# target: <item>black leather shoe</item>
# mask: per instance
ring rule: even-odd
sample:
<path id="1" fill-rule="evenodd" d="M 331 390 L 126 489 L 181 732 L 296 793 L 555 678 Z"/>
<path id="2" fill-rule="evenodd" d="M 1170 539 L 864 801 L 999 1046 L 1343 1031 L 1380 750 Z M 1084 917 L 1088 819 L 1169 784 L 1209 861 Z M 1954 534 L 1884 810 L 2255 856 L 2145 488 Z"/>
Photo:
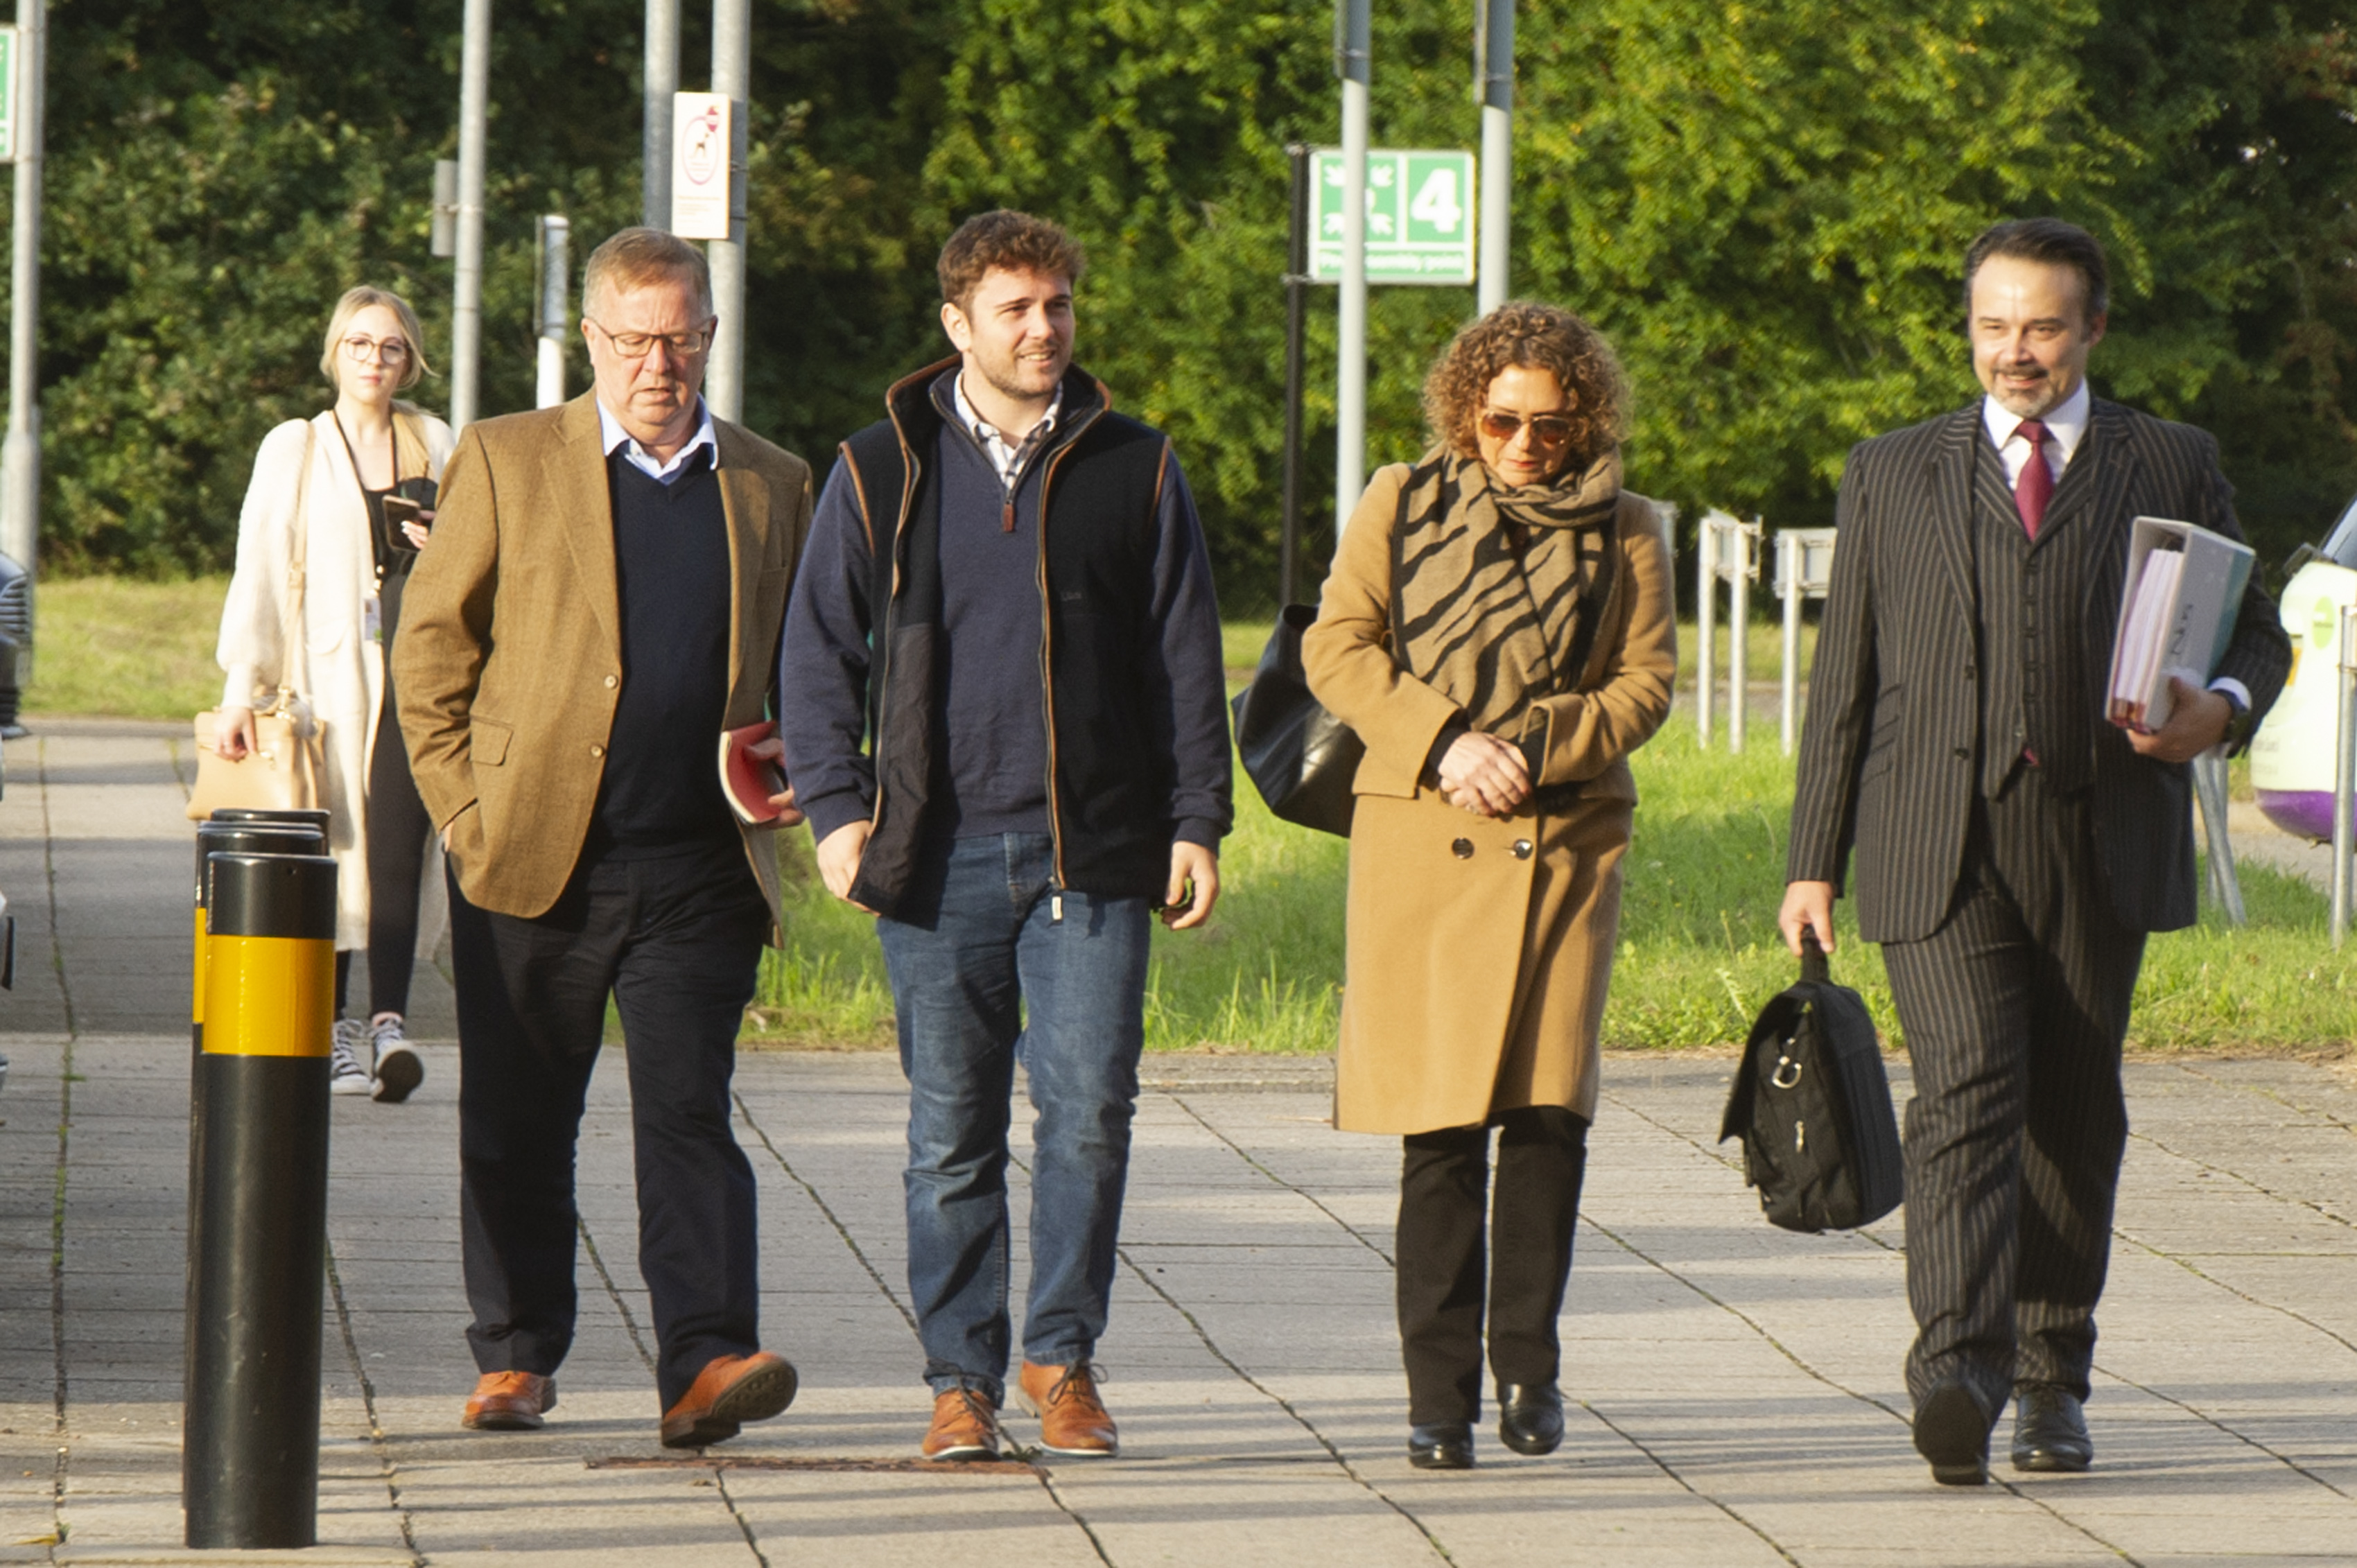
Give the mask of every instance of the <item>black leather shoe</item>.
<path id="1" fill-rule="evenodd" d="M 1987 1483 L 1987 1444 L 1994 1416 L 1969 1385 L 1958 1379 L 1938 1383 L 1916 1409 L 1913 1423 L 1913 1444 L 1930 1465 L 1934 1481 L 1943 1486 L 1980 1486 Z"/>
<path id="2" fill-rule="evenodd" d="M 1552 1381 L 1539 1385 L 1499 1384 L 1496 1391 L 1500 1412 L 1499 1438 L 1510 1449 L 1521 1455 L 1535 1456 L 1550 1454 L 1559 1446 L 1566 1430 L 1559 1386 Z"/>
<path id="3" fill-rule="evenodd" d="M 1474 1468 L 1473 1434 L 1469 1422 L 1445 1422 L 1413 1424 L 1408 1442 L 1409 1463 L 1416 1468 L 1459 1470 Z"/>
<path id="4" fill-rule="evenodd" d="M 2016 1469 L 2033 1472 L 2083 1472 L 2092 1464 L 2092 1442 L 2084 1419 L 2082 1400 L 2068 1391 L 2051 1384 L 2024 1384 L 2016 1389 L 2016 1420 L 2011 1444 L 2011 1463 Z"/>

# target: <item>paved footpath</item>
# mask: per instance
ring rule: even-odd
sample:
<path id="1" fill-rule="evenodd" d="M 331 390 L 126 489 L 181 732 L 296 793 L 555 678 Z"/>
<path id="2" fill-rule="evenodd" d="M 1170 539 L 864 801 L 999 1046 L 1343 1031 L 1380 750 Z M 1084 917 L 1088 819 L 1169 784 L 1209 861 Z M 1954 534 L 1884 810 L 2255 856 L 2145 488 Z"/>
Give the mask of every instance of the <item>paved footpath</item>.
<path id="1" fill-rule="evenodd" d="M 336 1101 L 319 1550 L 275 1556 L 181 1552 L 178 1498 L 186 1113 L 186 828 L 168 739 L 124 726 L 51 725 L 8 746 L 0 879 L 23 923 L 17 991 L 0 1002 L 0 1046 L 13 1063 L 0 1102 L 0 1561 L 115 1563 L 290 1561 L 354 1563 L 902 1564 L 920 1557 L 1039 1564 L 1643 1565 L 2357 1564 L 2357 1078 L 2345 1064 L 2157 1060 L 2130 1067 L 2133 1122 L 2093 1412 L 2099 1466 L 2086 1477 L 2017 1477 L 1975 1492 L 1935 1489 L 1908 1446 L 1899 1365 L 1907 1335 L 1897 1217 L 1858 1234 L 1799 1238 L 1767 1228 L 1715 1134 L 1728 1065 L 1724 1058 L 1616 1058 L 1609 1065 L 1565 1329 L 1571 1435 L 1550 1459 L 1512 1457 L 1485 1431 L 1476 1472 L 1431 1476 L 1408 1467 L 1388 1263 L 1396 1149 L 1329 1131 L 1322 1062 L 1234 1058 L 1151 1058 L 1105 1365 L 1125 1457 L 946 1472 L 909 1465 L 927 1407 L 907 1305 L 899 1208 L 902 1088 L 887 1056 L 752 1054 L 739 1067 L 739 1135 L 760 1173 L 767 1334 L 806 1378 L 791 1411 L 698 1459 L 658 1448 L 620 1074 L 599 1074 L 581 1147 L 583 1326 L 549 1428 L 538 1434 L 468 1434 L 455 1422 L 468 1384 L 455 1205 L 454 1050 L 429 1043 L 426 1085 L 407 1107 Z"/>

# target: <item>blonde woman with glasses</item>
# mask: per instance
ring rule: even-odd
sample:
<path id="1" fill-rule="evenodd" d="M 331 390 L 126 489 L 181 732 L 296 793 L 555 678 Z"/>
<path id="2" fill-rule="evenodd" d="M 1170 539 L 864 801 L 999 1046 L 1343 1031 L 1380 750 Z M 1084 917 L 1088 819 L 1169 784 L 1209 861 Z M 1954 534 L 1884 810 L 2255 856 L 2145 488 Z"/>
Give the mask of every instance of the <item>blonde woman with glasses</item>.
<path id="1" fill-rule="evenodd" d="M 217 657 L 227 675 L 218 731 L 221 755 L 236 759 L 254 746 L 253 713 L 284 684 L 301 694 L 324 727 L 321 796 L 339 876 L 332 1089 L 396 1103 L 422 1080 L 423 1062 L 404 1036 L 414 958 L 437 941 L 445 910 L 438 856 L 398 728 L 387 660 L 408 571 L 430 537 L 436 486 L 455 441 L 449 426 L 396 396 L 428 373 L 417 317 L 404 298 L 363 285 L 340 297 L 325 334 L 319 368 L 338 394 L 330 410 L 274 428 L 261 446 L 241 516 L 236 566 L 223 611 Z M 304 565 L 300 649 L 282 648 L 282 598 L 298 555 Z M 370 1012 L 365 1022 L 346 1016 L 351 952 L 369 950 Z"/>

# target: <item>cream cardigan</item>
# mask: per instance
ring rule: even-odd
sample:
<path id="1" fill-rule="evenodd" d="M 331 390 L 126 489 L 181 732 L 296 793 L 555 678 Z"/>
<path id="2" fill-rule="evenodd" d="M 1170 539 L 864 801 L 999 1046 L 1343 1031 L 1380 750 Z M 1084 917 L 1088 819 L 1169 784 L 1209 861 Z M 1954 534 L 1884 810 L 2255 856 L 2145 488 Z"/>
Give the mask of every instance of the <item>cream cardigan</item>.
<path id="1" fill-rule="evenodd" d="M 330 813 L 330 849 L 339 867 L 338 950 L 366 948 L 369 900 L 366 864 L 367 783 L 384 688 L 384 660 L 377 622 L 377 582 L 367 507 L 347 447 L 330 411 L 308 420 L 309 476 L 303 483 L 307 421 L 289 421 L 272 430 L 260 448 L 241 516 L 236 565 L 223 610 L 216 658 L 226 673 L 222 704 L 265 707 L 282 682 L 293 687 L 322 726 L 322 803 Z M 307 554 L 302 648 L 290 663 L 282 644 L 281 599 L 294 557 L 295 528 L 305 529 Z M 429 838 L 420 904 L 419 954 L 427 956 L 438 942 L 447 911 L 437 843 Z M 422 416 L 428 475 L 437 479 L 456 441 L 445 422 Z M 299 492 L 306 515 L 296 517 Z"/>

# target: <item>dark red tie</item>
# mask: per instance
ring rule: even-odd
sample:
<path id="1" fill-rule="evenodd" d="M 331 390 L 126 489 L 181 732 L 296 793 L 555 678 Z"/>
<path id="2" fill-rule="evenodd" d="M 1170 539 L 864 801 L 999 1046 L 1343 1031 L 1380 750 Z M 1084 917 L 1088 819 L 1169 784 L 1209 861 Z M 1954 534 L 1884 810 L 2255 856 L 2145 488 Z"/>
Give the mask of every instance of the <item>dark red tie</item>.
<path id="1" fill-rule="evenodd" d="M 2042 449 L 2047 429 L 2040 420 L 2022 420 L 2016 432 L 2029 444 L 2029 452 L 2014 489 L 2018 510 L 2029 538 L 2035 539 L 2054 489 L 2054 477 Z"/>

